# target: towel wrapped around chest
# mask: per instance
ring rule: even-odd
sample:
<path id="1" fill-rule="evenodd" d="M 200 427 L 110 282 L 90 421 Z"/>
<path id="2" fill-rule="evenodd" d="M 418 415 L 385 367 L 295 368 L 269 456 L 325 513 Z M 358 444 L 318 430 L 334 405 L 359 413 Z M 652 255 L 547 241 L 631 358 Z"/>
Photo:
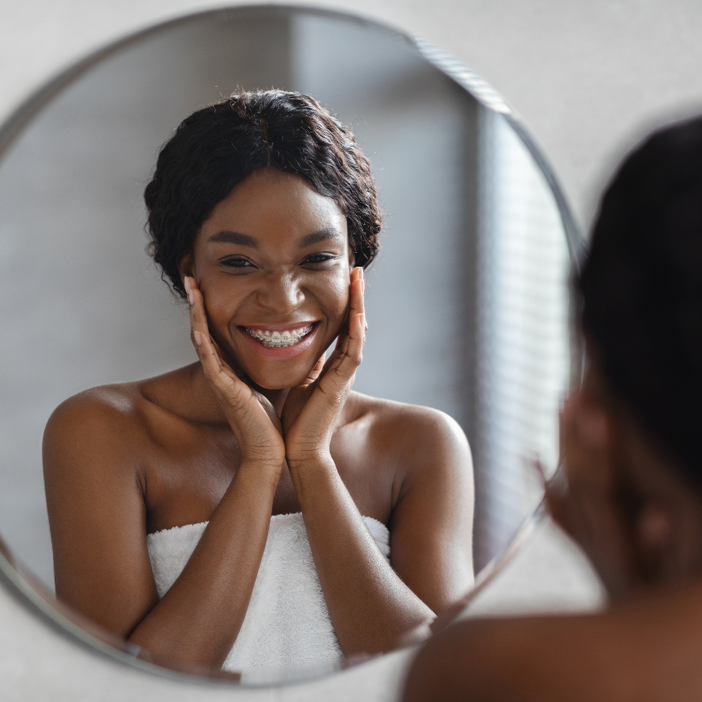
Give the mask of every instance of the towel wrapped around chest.
<path id="1" fill-rule="evenodd" d="M 242 673 L 252 679 L 256 677 L 256 670 L 267 678 L 276 674 L 318 668 L 338 662 L 343 656 L 330 619 L 313 559 L 303 519 L 302 513 L 272 516 L 266 544 L 246 615 L 238 636 L 223 666 L 223 670 Z M 147 536 L 147 546 L 159 597 L 163 596 L 181 573 L 207 526 L 207 522 L 164 530 Z M 381 522 L 369 517 L 362 517 L 382 554 L 389 559 L 389 531 Z"/>

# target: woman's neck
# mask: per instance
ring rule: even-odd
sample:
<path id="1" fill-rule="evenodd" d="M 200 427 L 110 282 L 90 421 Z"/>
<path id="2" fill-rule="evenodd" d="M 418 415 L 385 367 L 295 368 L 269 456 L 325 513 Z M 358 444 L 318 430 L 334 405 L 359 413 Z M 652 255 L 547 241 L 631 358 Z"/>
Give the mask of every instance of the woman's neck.
<path id="1" fill-rule="evenodd" d="M 227 420 L 219 402 L 207 379 L 204 374 L 201 364 L 197 362 L 190 367 L 191 391 L 195 402 L 209 422 L 226 424 Z M 270 402 L 279 417 L 290 389 L 289 388 L 277 389 L 269 389 L 258 386 L 247 377 L 243 377 L 242 381 Z"/>
<path id="2" fill-rule="evenodd" d="M 259 387 L 247 379 L 247 383 L 251 388 L 265 397 L 270 402 L 278 416 L 281 415 L 283 406 L 291 388 L 279 389 L 268 389 Z"/>

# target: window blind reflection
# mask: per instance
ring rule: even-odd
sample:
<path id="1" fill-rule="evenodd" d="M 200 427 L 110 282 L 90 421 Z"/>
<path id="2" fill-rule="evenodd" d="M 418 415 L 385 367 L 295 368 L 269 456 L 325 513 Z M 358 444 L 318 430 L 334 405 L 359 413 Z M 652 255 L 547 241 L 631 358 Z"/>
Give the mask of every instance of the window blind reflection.
<path id="1" fill-rule="evenodd" d="M 569 259 L 561 218 L 550 189 L 523 143 L 502 116 L 482 109 L 480 117 L 478 199 L 476 400 L 473 445 L 477 489 L 476 540 L 476 569 L 481 567 L 490 554 L 501 552 L 529 507 L 537 505 L 542 491 L 534 471 L 527 464 L 538 456 L 547 467 L 554 468 L 558 458 L 558 409 L 568 382 L 570 360 L 566 287 Z"/>

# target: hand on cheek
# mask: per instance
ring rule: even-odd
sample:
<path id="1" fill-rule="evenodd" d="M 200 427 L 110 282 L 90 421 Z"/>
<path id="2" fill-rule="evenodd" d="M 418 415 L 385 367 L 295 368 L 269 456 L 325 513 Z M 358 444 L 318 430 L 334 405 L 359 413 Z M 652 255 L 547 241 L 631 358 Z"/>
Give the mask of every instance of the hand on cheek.
<path id="1" fill-rule="evenodd" d="M 238 441 L 243 461 L 267 467 L 278 476 L 282 467 L 285 452 L 282 436 L 282 426 L 270 402 L 243 382 L 223 359 L 215 342 L 211 339 L 207 323 L 203 297 L 193 278 L 185 277 L 184 281 L 190 307 L 191 335 L 206 379 Z"/>
<path id="2" fill-rule="evenodd" d="M 343 408 L 354 381 L 355 373 L 362 360 L 362 352 L 367 331 L 363 299 L 364 284 L 363 269 L 356 267 L 351 274 L 349 309 L 334 351 L 321 368 L 319 362 L 302 385 L 291 390 L 284 406 L 282 416 L 286 446 L 286 455 L 291 468 L 304 462 L 329 456 L 331 438 L 337 419 Z"/>

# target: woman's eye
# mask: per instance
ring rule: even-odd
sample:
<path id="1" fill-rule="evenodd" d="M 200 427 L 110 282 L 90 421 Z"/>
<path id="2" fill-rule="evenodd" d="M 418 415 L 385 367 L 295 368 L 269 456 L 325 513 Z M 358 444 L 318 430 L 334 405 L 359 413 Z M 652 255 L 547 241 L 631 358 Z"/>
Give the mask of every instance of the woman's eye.
<path id="1" fill-rule="evenodd" d="M 238 268 L 252 267 L 253 264 L 248 260 L 242 257 L 231 257 L 220 260 L 220 264 L 227 267 Z"/>
<path id="2" fill-rule="evenodd" d="M 312 263 L 312 264 L 323 263 L 334 259 L 337 257 L 333 254 L 329 253 L 316 253 L 308 256 L 304 259 L 303 263 L 307 264 Z"/>

